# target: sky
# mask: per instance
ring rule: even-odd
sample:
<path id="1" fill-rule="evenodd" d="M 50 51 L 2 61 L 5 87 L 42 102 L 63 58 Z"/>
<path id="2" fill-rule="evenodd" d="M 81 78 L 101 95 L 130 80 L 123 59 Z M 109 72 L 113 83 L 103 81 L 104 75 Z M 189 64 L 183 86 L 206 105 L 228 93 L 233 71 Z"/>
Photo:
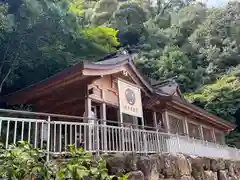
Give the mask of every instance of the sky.
<path id="1" fill-rule="evenodd" d="M 208 7 L 220 7 L 225 5 L 230 1 L 232 0 L 198 0 L 205 3 L 206 3 Z M 239 1 L 240 1 L 240 0 L 236 0 Z"/>

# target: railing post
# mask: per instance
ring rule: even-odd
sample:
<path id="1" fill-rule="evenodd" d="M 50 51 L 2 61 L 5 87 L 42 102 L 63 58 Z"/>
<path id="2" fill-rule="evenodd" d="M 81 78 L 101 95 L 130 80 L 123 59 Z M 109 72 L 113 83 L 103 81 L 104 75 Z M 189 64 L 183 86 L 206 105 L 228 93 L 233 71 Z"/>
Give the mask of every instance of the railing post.
<path id="1" fill-rule="evenodd" d="M 160 142 L 159 133 L 157 129 L 156 133 L 157 137 L 157 150 L 159 154 L 161 152 L 160 148 L 161 150 L 160 145 L 161 145 Z"/>
<path id="2" fill-rule="evenodd" d="M 104 150 L 106 154 L 107 152 L 107 146 L 108 148 L 107 144 L 108 146 L 107 141 L 107 127 L 106 120 L 104 120 L 104 125 L 103 123 L 104 129 L 104 142 L 103 140 L 104 144 Z"/>
<path id="3" fill-rule="evenodd" d="M 100 109 L 101 107 L 101 121 L 102 119 L 101 128 L 102 143 L 104 143 L 100 146 L 104 148 L 102 149 L 106 154 L 107 152 L 107 129 L 106 124 L 107 126 L 106 117 L 106 103 L 102 103 Z"/>
<path id="4" fill-rule="evenodd" d="M 203 155 L 206 156 L 206 154 L 208 154 L 209 148 L 208 149 L 209 145 L 208 147 L 208 141 L 206 139 L 205 143 L 206 147 L 206 151 L 207 153 Z"/>
<path id="5" fill-rule="evenodd" d="M 7 124 L 7 128 L 6 141 L 5 143 L 6 149 L 8 148 L 8 144 L 9 132 L 10 121 L 8 119 Z"/>
<path id="6" fill-rule="evenodd" d="M 143 137 L 144 147 L 144 151 L 146 155 L 148 153 L 148 149 L 147 142 L 148 144 L 146 136 L 146 132 L 147 131 L 143 130 Z"/>
<path id="7" fill-rule="evenodd" d="M 0 136 L 1 138 L 2 126 L 2 119 L 0 119 Z"/>
<path id="8" fill-rule="evenodd" d="M 131 137 L 132 151 L 133 153 L 135 151 L 134 144 L 134 137 L 132 124 L 130 127 Z"/>
<path id="9" fill-rule="evenodd" d="M 92 146 L 94 142 L 94 130 L 95 120 L 93 123 L 89 123 L 89 120 L 87 124 L 88 128 L 87 127 L 88 131 L 88 142 L 87 140 L 88 144 L 88 148 L 89 152 L 92 152 Z"/>
<path id="10" fill-rule="evenodd" d="M 193 142 L 193 146 L 194 150 L 193 148 L 194 152 L 194 155 L 196 155 L 195 145 L 196 147 L 195 143 L 195 139 L 193 138 L 192 137 Z"/>
<path id="11" fill-rule="evenodd" d="M 126 137 L 127 139 L 126 132 L 127 134 L 126 128 L 128 127 L 124 127 L 122 124 L 122 149 L 124 153 L 127 149 L 126 144 Z"/>
<path id="12" fill-rule="evenodd" d="M 160 145 L 159 140 L 158 127 L 157 116 L 155 110 L 153 113 L 153 118 L 155 126 L 156 132 L 157 143 L 157 147 L 156 151 L 159 152 L 160 152 Z"/>
<path id="13" fill-rule="evenodd" d="M 118 109 L 118 121 L 120 124 L 120 128 L 121 126 L 120 130 L 119 134 L 120 132 L 120 135 L 121 143 L 119 143 L 120 145 L 120 151 L 126 152 L 125 151 L 125 139 L 124 135 L 125 131 L 124 130 L 123 119 L 123 115 L 120 109 Z M 119 105 L 121 103 L 120 99 L 119 101 Z"/>
<path id="14" fill-rule="evenodd" d="M 141 132 L 137 127 L 136 132 L 136 140 L 137 138 L 136 145 L 136 149 L 135 147 L 136 152 L 141 152 L 142 150 L 142 144 L 141 140 L 140 136 L 141 138 L 140 132 Z"/>
<path id="15" fill-rule="evenodd" d="M 180 147 L 181 149 L 180 144 L 179 135 L 178 132 L 176 137 L 177 137 L 178 150 L 177 153 L 181 152 Z"/>
<path id="16" fill-rule="evenodd" d="M 97 144 L 97 155 L 99 155 L 100 148 L 99 143 L 99 120 L 97 120 L 96 123 L 96 129 L 97 133 L 96 131 L 96 137 L 95 135 L 97 142 L 96 141 Z"/>
<path id="17" fill-rule="evenodd" d="M 47 158 L 46 156 L 48 162 L 49 160 L 50 156 L 49 158 L 50 154 L 50 124 L 51 118 L 52 117 L 48 116 L 47 125 L 48 125 L 47 138 L 47 150 L 46 148 L 47 154 Z"/>

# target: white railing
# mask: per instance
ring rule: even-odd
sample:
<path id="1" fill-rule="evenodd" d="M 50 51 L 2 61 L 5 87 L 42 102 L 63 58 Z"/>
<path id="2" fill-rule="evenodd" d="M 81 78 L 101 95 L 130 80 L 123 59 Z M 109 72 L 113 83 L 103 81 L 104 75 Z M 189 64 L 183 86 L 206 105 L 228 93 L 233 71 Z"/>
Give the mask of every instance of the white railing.
<path id="1" fill-rule="evenodd" d="M 237 149 L 187 137 L 159 132 L 155 130 L 146 130 L 142 127 L 135 127 L 131 126 L 125 127 L 125 125 L 117 123 L 116 126 L 112 125 L 107 125 L 101 120 L 96 120 L 94 124 L 84 123 L 83 118 L 72 116 L 67 116 L 51 114 L 11 111 L 7 111 L 12 113 L 0 117 L 0 139 L 7 149 L 9 144 L 14 144 L 19 141 L 27 141 L 35 147 L 46 151 L 48 160 L 51 154 L 57 154 L 66 153 L 70 144 L 74 145 L 78 148 L 83 147 L 87 152 L 102 153 L 112 153 L 120 152 L 125 153 L 129 152 L 144 153 L 160 153 L 164 152 L 177 153 L 182 153 L 192 155 L 221 158 L 240 159 L 240 151 Z M 27 115 L 33 115 L 36 117 L 28 118 L 20 118 L 18 114 Z M 0 113 L 6 111 L 0 109 Z M 10 116 L 14 116 L 15 113 L 17 117 L 8 117 Z"/>

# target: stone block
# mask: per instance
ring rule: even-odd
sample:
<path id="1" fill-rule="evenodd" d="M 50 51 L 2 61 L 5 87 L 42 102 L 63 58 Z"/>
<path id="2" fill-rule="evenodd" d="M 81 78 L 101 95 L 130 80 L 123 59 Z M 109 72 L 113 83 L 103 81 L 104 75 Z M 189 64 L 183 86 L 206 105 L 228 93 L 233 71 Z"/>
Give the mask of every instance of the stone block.
<path id="1" fill-rule="evenodd" d="M 180 176 L 187 175 L 185 176 L 190 176 L 192 172 L 192 168 L 190 160 L 186 158 L 183 154 L 178 154 L 177 157 L 176 162 L 176 166 L 179 172 Z"/>
<path id="2" fill-rule="evenodd" d="M 139 157 L 140 156 L 135 153 L 130 153 L 126 155 L 125 154 L 124 161 L 124 167 L 125 171 L 129 172 L 132 171 L 137 171 L 137 162 Z"/>
<path id="3" fill-rule="evenodd" d="M 145 177 L 149 177 L 151 176 L 151 172 L 153 168 L 154 164 L 153 165 L 149 156 L 142 156 L 138 158 L 137 165 L 137 169 L 141 171 L 144 175 Z"/>
<path id="4" fill-rule="evenodd" d="M 161 175 L 157 168 L 157 166 L 154 166 L 151 171 L 150 177 L 146 177 L 150 180 L 159 180 L 159 179 Z"/>
<path id="5" fill-rule="evenodd" d="M 240 180 L 240 163 L 238 162 L 220 159 L 213 159 L 202 157 L 192 156 L 188 156 L 181 154 L 174 155 L 167 153 L 162 154 L 157 154 L 146 156 L 147 155 L 127 154 L 121 154 L 109 155 L 105 158 L 107 163 L 107 167 L 110 175 L 116 175 L 118 176 L 124 173 L 130 172 L 129 180 L 141 179 L 148 180 Z"/>
<path id="6" fill-rule="evenodd" d="M 204 171 L 204 180 L 218 180 L 217 173 L 217 172 L 210 171 L 208 170 L 209 171 Z"/>
<path id="7" fill-rule="evenodd" d="M 164 167 L 162 173 L 163 174 L 165 178 L 179 178 L 180 176 L 179 169 L 178 171 L 177 164 L 177 157 L 173 155 L 169 154 L 162 154 L 164 155 L 160 156 L 160 163 L 164 164 Z"/>
<path id="8" fill-rule="evenodd" d="M 106 159 L 106 164 L 108 171 L 109 174 L 112 175 L 118 175 L 116 176 L 123 174 L 125 172 L 124 161 L 125 158 L 124 157 L 122 154 L 118 154 L 111 156 L 112 155 L 106 156 L 104 156 L 105 161 Z"/>
<path id="9" fill-rule="evenodd" d="M 218 180 L 228 180 L 227 172 L 223 170 L 220 170 L 218 173 Z"/>
<path id="10" fill-rule="evenodd" d="M 210 163 L 211 169 L 212 171 L 216 172 L 220 170 L 224 170 L 226 166 L 225 163 L 225 161 L 221 159 L 211 159 L 211 165 Z"/>
<path id="11" fill-rule="evenodd" d="M 144 180 L 144 174 L 140 171 L 132 171 L 134 172 L 130 172 L 127 180 Z"/>
<path id="12" fill-rule="evenodd" d="M 192 169 L 192 173 L 191 173 L 193 178 L 195 178 L 195 180 L 204 180 L 204 162 L 202 158 L 198 157 L 190 157 L 189 160 L 191 164 Z M 210 160 L 209 162 L 209 168 L 210 166 Z"/>
<path id="13" fill-rule="evenodd" d="M 181 177 L 180 180 L 196 180 L 191 176 L 187 176 L 185 175 Z"/>
<path id="14" fill-rule="evenodd" d="M 204 170 L 210 170 L 211 166 L 211 159 L 206 157 L 202 157 L 204 158 L 201 158 L 201 161 L 203 165 Z"/>

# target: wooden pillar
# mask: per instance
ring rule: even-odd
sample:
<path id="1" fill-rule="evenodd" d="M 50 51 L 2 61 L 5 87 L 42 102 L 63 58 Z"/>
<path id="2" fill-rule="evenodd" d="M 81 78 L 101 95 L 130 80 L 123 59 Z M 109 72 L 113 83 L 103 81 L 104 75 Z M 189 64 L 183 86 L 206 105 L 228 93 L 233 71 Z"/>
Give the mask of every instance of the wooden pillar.
<path id="1" fill-rule="evenodd" d="M 184 132 L 187 137 L 189 134 L 188 123 L 188 119 L 185 115 L 184 122 L 184 131 L 186 132 Z"/>
<path id="2" fill-rule="evenodd" d="M 157 131 L 158 131 L 158 124 L 157 119 L 156 112 L 153 112 L 153 117 L 154 125 Z"/>
<path id="3" fill-rule="evenodd" d="M 216 139 L 214 127 L 213 129 L 212 127 L 211 132 L 213 140 L 213 142 L 215 142 L 216 144 Z"/>
<path id="4" fill-rule="evenodd" d="M 170 131 L 169 118 L 167 110 L 165 110 L 162 115 L 162 119 L 163 118 L 166 129 L 166 132 L 169 133 Z"/>
<path id="5" fill-rule="evenodd" d="M 85 145 L 86 147 L 84 148 L 87 148 L 87 146 L 89 151 L 93 150 L 92 149 L 92 144 L 93 134 L 92 130 L 94 129 L 90 126 L 88 126 L 87 131 L 85 134 L 86 134 L 86 137 L 84 137 L 85 139 Z M 88 118 L 84 121 L 88 123 L 90 118 L 91 118 L 91 100 L 90 98 L 86 98 L 85 101 L 85 118 Z"/>
<path id="6" fill-rule="evenodd" d="M 120 105 L 119 108 L 117 112 L 118 112 L 118 121 L 120 125 L 121 129 L 119 134 L 120 138 L 118 138 L 122 140 L 121 141 L 119 144 L 120 147 L 120 151 L 123 151 L 124 153 L 125 149 L 125 139 L 124 134 L 125 136 L 124 131 L 123 116 L 122 112 L 120 110 Z"/>
<path id="7" fill-rule="evenodd" d="M 133 120 L 133 126 L 134 128 L 138 127 L 138 117 L 135 117 L 134 115 Z"/>
<path id="8" fill-rule="evenodd" d="M 199 127 L 200 128 L 200 132 L 201 140 L 204 140 L 203 127 L 201 124 Z"/>
<path id="9" fill-rule="evenodd" d="M 120 110 L 118 111 L 119 117 L 119 121 L 122 127 L 123 127 L 123 115 L 121 111 Z"/>
<path id="10" fill-rule="evenodd" d="M 100 114 L 103 127 L 104 127 L 103 130 L 103 137 L 102 135 L 103 140 L 101 141 L 103 144 L 103 146 L 100 146 L 104 148 L 105 154 L 107 151 L 107 130 L 106 126 L 107 124 L 106 119 L 107 121 L 106 116 L 106 103 L 102 103 L 100 108 L 101 110 Z M 101 130 L 102 132 L 102 129 Z"/>
<path id="11" fill-rule="evenodd" d="M 85 101 L 85 116 L 86 118 L 90 118 L 91 116 L 91 99 L 90 98 L 86 98 Z"/>
<path id="12" fill-rule="evenodd" d="M 102 117 L 100 117 L 102 121 L 102 124 L 106 124 L 106 103 L 102 103 L 100 109 L 101 107 L 100 111 L 101 109 L 100 116 Z"/>
<path id="13" fill-rule="evenodd" d="M 141 121 L 142 119 L 142 126 L 144 130 L 145 123 L 144 122 L 144 118 L 142 116 Z"/>
<path id="14" fill-rule="evenodd" d="M 158 125 L 156 112 L 153 112 L 153 118 L 156 130 L 157 134 L 157 151 L 160 152 L 161 150 L 161 146 L 160 148 L 161 143 L 160 145 L 160 140 L 158 130 Z"/>

